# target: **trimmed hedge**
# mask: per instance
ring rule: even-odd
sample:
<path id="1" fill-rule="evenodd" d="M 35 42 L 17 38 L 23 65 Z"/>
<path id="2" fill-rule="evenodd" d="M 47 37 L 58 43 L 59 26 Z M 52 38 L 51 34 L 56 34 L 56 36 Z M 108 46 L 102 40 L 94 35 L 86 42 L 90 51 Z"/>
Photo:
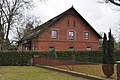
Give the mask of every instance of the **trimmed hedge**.
<path id="1" fill-rule="evenodd" d="M 29 63 L 31 59 L 31 58 L 33 55 L 32 54 L 34 53 L 30 52 L 24 52 L 12 51 L 8 52 L 10 51 L 6 52 L 2 51 L 4 52 L 2 52 L 1 50 L 0 55 L 0 66 L 6 66 L 10 65 L 11 66 L 16 66 L 14 65 L 20 66 L 29 65 Z"/>
<path id="2" fill-rule="evenodd" d="M 98 63 L 102 63 L 102 58 L 103 54 L 102 51 L 58 51 L 54 52 L 56 51 L 53 51 L 49 52 L 41 52 L 38 54 L 36 54 L 40 56 L 39 57 L 51 58 L 65 60 L 75 61 L 86 62 Z M 117 51 L 114 51 L 115 60 L 118 61 L 120 61 L 120 50 L 115 50 Z"/>
<path id="3" fill-rule="evenodd" d="M 31 63 L 31 58 L 34 56 L 36 56 L 48 58 L 58 59 L 65 60 L 77 61 L 84 62 L 100 63 L 102 63 L 102 51 L 58 51 L 54 52 L 56 51 L 46 52 L 41 52 L 33 51 L 35 52 L 31 51 L 21 51 L 23 52 L 19 51 L 2 52 L 1 50 L 0 55 L 0 66 L 23 66 L 30 65 Z M 118 51 L 116 51 L 114 52 L 115 56 L 115 60 L 118 61 L 120 60 L 120 50 Z"/>
<path id="4" fill-rule="evenodd" d="M 68 60 L 74 61 L 87 62 L 100 63 L 102 63 L 102 52 L 100 51 L 60 51 L 56 52 L 57 59 Z M 53 55 L 53 54 L 52 53 L 52 55 Z M 55 58 L 55 57 L 54 56 L 54 58 Z"/>
<path id="5" fill-rule="evenodd" d="M 120 50 L 116 50 L 115 52 L 114 50 L 115 61 L 120 61 Z"/>

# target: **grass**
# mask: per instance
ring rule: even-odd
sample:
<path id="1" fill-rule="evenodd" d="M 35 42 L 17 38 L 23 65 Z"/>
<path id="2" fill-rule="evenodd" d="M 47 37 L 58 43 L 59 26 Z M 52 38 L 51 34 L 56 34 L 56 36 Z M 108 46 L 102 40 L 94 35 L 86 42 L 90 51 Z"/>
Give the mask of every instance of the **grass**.
<path id="1" fill-rule="evenodd" d="M 41 68 L 29 66 L 1 66 L 0 69 L 0 80 L 85 80 L 85 79 L 77 77 L 76 77 L 69 75 L 57 72 L 54 72 L 50 70 L 48 70 Z"/>
<path id="2" fill-rule="evenodd" d="M 103 72 L 102 70 L 102 66 L 103 65 L 99 64 L 95 65 L 97 64 L 93 65 L 89 64 L 91 65 L 69 65 L 65 66 L 65 65 L 60 66 L 56 66 L 59 68 L 66 69 L 70 70 L 67 68 L 69 67 L 71 69 L 74 71 L 82 73 L 85 73 L 87 75 L 92 75 L 105 78 L 106 77 Z M 114 71 L 115 71 L 115 72 L 110 79 L 114 79 L 113 80 L 116 78 L 116 67 Z M 68 67 L 67 67 L 67 66 L 68 66 Z"/>

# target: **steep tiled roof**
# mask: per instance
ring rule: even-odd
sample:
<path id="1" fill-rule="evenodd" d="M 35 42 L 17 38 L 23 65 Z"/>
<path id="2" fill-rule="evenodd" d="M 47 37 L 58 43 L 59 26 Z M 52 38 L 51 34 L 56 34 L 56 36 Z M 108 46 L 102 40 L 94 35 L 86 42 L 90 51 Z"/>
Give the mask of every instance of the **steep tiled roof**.
<path id="1" fill-rule="evenodd" d="M 38 26 L 34 29 L 33 29 L 29 35 L 25 36 L 21 39 L 21 41 L 26 40 L 27 40 L 37 37 L 42 31 L 46 30 L 49 26 L 53 24 L 66 14 L 67 12 L 72 10 L 73 11 L 84 21 L 82 22 L 85 22 L 89 27 L 97 36 L 100 40 L 101 37 L 89 23 L 76 11 L 73 6 L 67 10 L 59 15 L 53 18 L 39 26 Z"/>

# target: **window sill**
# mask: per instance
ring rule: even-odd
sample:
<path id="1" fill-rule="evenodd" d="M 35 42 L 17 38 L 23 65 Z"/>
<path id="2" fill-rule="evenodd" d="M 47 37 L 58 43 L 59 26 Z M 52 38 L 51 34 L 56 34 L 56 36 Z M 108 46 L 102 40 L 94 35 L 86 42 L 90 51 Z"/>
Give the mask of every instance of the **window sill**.
<path id="1" fill-rule="evenodd" d="M 57 37 L 53 37 L 50 39 L 59 39 Z"/>
<path id="2" fill-rule="evenodd" d="M 84 40 L 89 40 L 89 38 L 84 38 Z"/>
<path id="3" fill-rule="evenodd" d="M 72 39 L 69 38 L 69 40 L 74 40 L 74 38 Z"/>

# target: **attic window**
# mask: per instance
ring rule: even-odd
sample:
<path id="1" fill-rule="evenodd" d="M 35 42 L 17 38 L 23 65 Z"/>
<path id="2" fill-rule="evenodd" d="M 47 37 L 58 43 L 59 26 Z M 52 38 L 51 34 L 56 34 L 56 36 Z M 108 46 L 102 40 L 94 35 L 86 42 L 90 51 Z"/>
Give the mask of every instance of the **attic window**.
<path id="1" fill-rule="evenodd" d="M 69 20 L 67 20 L 67 26 L 69 26 Z"/>
<path id="2" fill-rule="evenodd" d="M 75 28 L 76 24 L 75 19 L 73 22 Z"/>

